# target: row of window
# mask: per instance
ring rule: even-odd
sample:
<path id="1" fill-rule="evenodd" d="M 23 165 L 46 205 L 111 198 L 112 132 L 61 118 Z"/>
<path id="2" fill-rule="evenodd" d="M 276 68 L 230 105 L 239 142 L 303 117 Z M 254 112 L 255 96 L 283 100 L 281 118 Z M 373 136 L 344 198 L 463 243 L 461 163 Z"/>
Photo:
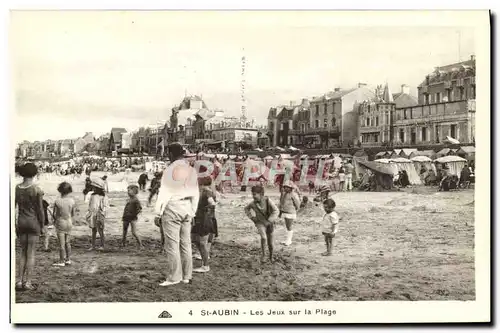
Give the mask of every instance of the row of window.
<path id="1" fill-rule="evenodd" d="M 318 105 L 315 105 L 315 116 L 318 117 L 320 113 L 320 105 L 316 104 Z M 327 115 L 328 104 L 324 104 L 322 108 L 324 116 L 325 115 Z"/>
<path id="2" fill-rule="evenodd" d="M 448 89 L 445 93 L 437 92 L 434 94 L 424 94 L 424 103 L 427 104 L 456 101 L 460 100 L 475 99 L 476 95 L 475 86 L 471 86 L 467 88 L 465 87 L 458 87 L 458 89 Z"/>
<path id="3" fill-rule="evenodd" d="M 410 132 L 410 137 L 408 141 L 406 136 L 406 132 L 404 128 L 400 128 L 398 132 L 393 134 L 393 139 L 397 135 L 400 143 L 409 143 L 413 144 L 417 143 L 417 128 L 412 128 Z M 363 143 L 381 143 L 379 133 L 364 133 L 361 138 Z M 420 129 L 421 137 L 419 141 L 426 142 L 430 139 L 429 134 L 429 129 L 426 127 L 421 127 Z M 451 124 L 449 130 L 448 135 L 454 139 L 458 135 L 457 128 L 457 124 Z M 436 125 L 435 132 L 435 136 L 434 138 L 436 143 L 440 143 L 440 127 Z"/>
<path id="4" fill-rule="evenodd" d="M 372 117 L 366 117 L 364 123 L 362 124 L 366 127 L 375 126 L 379 126 L 379 116 L 376 116 Z M 385 124 L 388 125 L 390 124 L 390 120 L 389 113 L 386 113 L 385 116 Z"/>

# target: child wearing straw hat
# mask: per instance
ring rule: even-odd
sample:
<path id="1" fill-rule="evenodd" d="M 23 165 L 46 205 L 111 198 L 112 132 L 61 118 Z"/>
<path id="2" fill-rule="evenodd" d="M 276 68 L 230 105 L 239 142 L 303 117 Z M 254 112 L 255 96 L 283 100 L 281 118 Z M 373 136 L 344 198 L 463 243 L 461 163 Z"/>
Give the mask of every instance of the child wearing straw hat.
<path id="1" fill-rule="evenodd" d="M 90 250 L 96 250 L 96 238 L 97 232 L 99 233 L 101 245 L 97 250 L 103 250 L 105 242 L 104 233 L 104 227 L 107 210 L 109 205 L 107 197 L 105 194 L 105 185 L 104 181 L 100 178 L 96 178 L 91 180 L 92 192 L 89 201 L 89 206 L 86 218 L 89 226 L 92 230 L 92 241 Z"/>
<path id="2" fill-rule="evenodd" d="M 297 217 L 297 212 L 300 207 L 300 199 L 296 191 L 294 191 L 295 185 L 290 181 L 286 181 L 283 185 L 283 190 L 280 197 L 280 216 L 284 218 L 287 230 L 287 239 L 281 243 L 287 246 L 291 245 L 292 241 L 293 233 L 292 226 Z"/>

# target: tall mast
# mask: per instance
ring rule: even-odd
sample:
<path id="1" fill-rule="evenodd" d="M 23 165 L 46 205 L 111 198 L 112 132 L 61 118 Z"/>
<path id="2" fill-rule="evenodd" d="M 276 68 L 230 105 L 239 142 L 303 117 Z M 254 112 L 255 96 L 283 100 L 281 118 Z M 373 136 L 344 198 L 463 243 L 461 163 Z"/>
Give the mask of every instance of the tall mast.
<path id="1" fill-rule="evenodd" d="M 245 93 L 246 85 L 245 77 L 246 75 L 246 61 L 245 52 L 244 48 L 242 49 L 243 53 L 241 60 L 241 113 L 240 120 L 242 124 L 242 126 L 245 126 L 247 118 L 246 112 L 247 113 L 246 107 L 247 109 Z"/>

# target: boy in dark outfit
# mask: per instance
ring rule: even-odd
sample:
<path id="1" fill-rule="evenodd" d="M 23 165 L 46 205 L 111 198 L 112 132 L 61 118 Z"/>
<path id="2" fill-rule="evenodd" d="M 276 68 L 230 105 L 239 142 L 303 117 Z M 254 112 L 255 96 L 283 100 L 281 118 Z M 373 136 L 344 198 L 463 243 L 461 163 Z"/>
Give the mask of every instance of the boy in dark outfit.
<path id="1" fill-rule="evenodd" d="M 161 185 L 161 181 L 162 173 L 158 172 L 156 173 L 155 174 L 155 178 L 151 181 L 150 194 L 148 200 L 148 205 L 151 205 L 151 202 L 154 196 L 158 194 Z"/>
<path id="2" fill-rule="evenodd" d="M 148 180 L 148 175 L 146 173 L 142 173 L 139 177 L 138 181 L 139 187 L 139 188 L 141 191 L 145 191 L 146 189 L 146 184 L 149 179 Z"/>

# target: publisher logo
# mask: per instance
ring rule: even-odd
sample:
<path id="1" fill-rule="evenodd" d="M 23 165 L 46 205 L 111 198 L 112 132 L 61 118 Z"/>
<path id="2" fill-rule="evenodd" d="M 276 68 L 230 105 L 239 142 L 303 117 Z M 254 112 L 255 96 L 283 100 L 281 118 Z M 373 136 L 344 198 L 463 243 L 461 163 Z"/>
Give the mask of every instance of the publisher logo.
<path id="1" fill-rule="evenodd" d="M 172 316 L 168 311 L 164 311 L 157 317 L 160 318 L 172 318 Z"/>

